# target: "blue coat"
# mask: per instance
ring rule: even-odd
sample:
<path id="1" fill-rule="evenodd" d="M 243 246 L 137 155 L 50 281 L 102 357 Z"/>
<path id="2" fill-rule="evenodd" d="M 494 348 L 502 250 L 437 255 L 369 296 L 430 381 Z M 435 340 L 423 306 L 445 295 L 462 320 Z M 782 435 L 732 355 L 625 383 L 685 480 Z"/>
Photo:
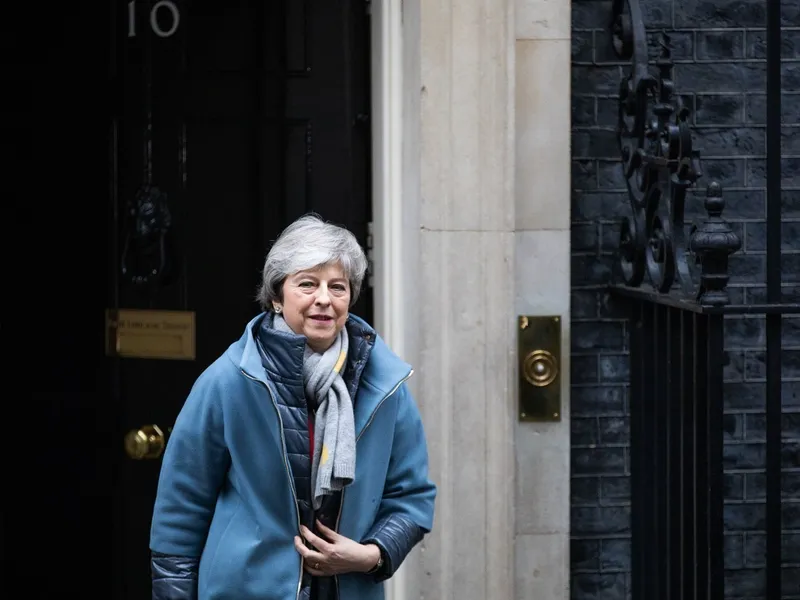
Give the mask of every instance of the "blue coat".
<path id="1" fill-rule="evenodd" d="M 276 372 L 264 368 L 254 332 L 263 314 L 249 322 L 241 338 L 203 372 L 194 385 L 174 425 L 164 456 L 154 509 L 150 544 L 153 554 L 154 598 L 213 600 L 297 600 L 303 566 L 292 541 L 299 532 L 299 515 L 279 403 L 286 384 Z M 412 373 L 411 367 L 396 356 L 376 335 L 363 370 L 354 403 L 357 450 L 355 481 L 343 491 L 338 532 L 352 540 L 377 542 L 388 563 L 383 577 L 349 573 L 336 578 L 341 600 L 382 600 L 381 580 L 394 572 L 414 544 L 432 529 L 436 488 L 428 477 L 427 448 L 419 411 L 405 383 Z M 302 373 L 302 352 L 292 352 L 288 344 L 286 353 L 271 348 L 273 361 L 295 373 Z M 369 326 L 351 314 L 348 325 Z"/>

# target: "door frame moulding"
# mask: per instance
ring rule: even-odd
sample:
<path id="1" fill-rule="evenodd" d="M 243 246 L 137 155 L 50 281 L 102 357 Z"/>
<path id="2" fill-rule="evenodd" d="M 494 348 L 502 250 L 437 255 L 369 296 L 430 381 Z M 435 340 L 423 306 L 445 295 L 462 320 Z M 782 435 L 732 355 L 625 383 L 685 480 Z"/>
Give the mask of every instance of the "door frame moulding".
<path id="1" fill-rule="evenodd" d="M 372 187 L 373 245 L 374 315 L 375 325 L 397 354 L 404 355 L 404 314 L 402 301 L 403 261 L 403 213 L 402 208 L 403 188 L 403 91 L 402 0 L 378 0 L 372 2 L 371 41 L 372 117 Z"/>
<path id="2" fill-rule="evenodd" d="M 373 248 L 372 267 L 374 286 L 374 325 L 397 354 L 404 356 L 404 330 L 405 322 L 402 297 L 403 263 L 403 214 L 402 209 L 403 137 L 403 58 L 402 0 L 373 0 L 369 2 L 371 11 L 371 88 L 372 182 Z M 387 600 L 406 600 L 405 571 L 402 566 L 385 584 Z"/>

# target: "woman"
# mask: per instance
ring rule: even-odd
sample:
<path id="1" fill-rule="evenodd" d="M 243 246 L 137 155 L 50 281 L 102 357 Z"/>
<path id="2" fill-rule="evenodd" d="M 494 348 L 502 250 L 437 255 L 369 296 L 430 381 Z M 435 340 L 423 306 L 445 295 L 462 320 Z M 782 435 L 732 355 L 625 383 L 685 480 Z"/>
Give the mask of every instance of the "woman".
<path id="1" fill-rule="evenodd" d="M 297 600 L 376 600 L 384 597 L 381 582 L 391 577 L 408 553 L 432 527 L 436 489 L 428 478 L 426 443 L 419 412 L 405 382 L 413 372 L 362 319 L 348 313 L 359 294 L 368 261 L 351 232 L 308 215 L 291 224 L 276 241 L 265 262 L 259 297 L 264 311 L 248 323 L 242 336 L 197 379 L 176 421 L 164 455 L 154 509 L 151 535 L 153 600 Z"/>

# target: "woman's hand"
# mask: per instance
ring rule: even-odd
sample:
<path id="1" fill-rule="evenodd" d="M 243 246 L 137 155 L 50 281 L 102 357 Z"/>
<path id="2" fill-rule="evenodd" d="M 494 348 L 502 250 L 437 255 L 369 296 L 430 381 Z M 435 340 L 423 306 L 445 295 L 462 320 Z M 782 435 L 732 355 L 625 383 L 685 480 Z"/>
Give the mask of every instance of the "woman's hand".
<path id="1" fill-rule="evenodd" d="M 337 533 L 325 526 L 317 520 L 317 527 L 323 537 L 318 536 L 302 525 L 301 532 L 303 536 L 314 548 L 307 548 L 299 536 L 295 536 L 295 546 L 299 554 L 304 558 L 306 571 L 315 576 L 330 576 L 353 572 L 359 572 L 366 573 L 378 563 L 380 556 L 380 549 L 374 544 L 361 544 Z"/>

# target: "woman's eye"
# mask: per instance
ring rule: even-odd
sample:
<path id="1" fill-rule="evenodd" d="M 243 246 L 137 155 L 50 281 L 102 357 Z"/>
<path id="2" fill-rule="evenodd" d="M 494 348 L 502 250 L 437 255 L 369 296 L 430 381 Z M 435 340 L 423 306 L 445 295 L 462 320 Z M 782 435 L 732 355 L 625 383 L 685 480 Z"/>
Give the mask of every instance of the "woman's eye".
<path id="1" fill-rule="evenodd" d="M 314 284 L 312 282 L 306 281 L 305 282 L 301 282 L 299 285 L 300 287 L 304 287 L 308 288 L 309 287 L 313 287 Z"/>
<path id="2" fill-rule="evenodd" d="M 346 289 L 344 285 L 340 284 L 337 284 L 331 287 L 337 291 L 342 291 L 342 292 L 346 291 Z"/>

